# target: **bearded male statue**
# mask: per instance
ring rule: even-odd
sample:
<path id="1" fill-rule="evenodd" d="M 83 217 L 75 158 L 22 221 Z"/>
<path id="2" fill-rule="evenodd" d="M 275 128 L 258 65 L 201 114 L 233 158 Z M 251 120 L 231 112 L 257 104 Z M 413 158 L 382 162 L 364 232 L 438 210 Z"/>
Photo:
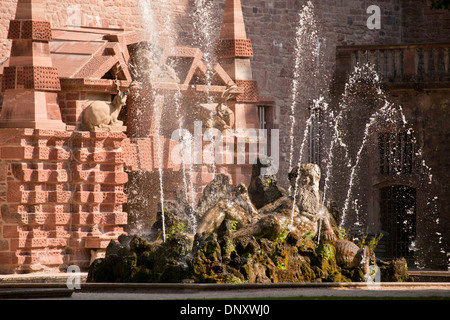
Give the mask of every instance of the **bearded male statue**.
<path id="1" fill-rule="evenodd" d="M 258 216 L 254 218 L 257 223 L 247 225 L 233 233 L 234 237 L 245 235 L 251 235 L 259 237 L 276 238 L 282 230 L 288 230 L 302 236 L 309 234 L 313 236 L 319 235 L 321 239 L 329 241 L 335 241 L 336 237 L 332 227 L 332 218 L 327 209 L 323 204 L 321 193 L 319 189 L 320 173 L 320 168 L 314 164 L 304 164 L 299 167 L 295 167 L 289 174 L 289 179 L 294 193 L 294 197 L 284 196 L 266 205 L 258 210 Z"/>
<path id="2" fill-rule="evenodd" d="M 303 164 L 300 168 L 300 176 L 298 176 L 298 167 L 293 168 L 289 175 L 289 179 L 291 183 L 292 188 L 298 190 L 295 194 L 295 202 L 299 210 L 298 216 L 293 219 L 297 221 L 299 229 L 306 233 L 311 231 L 314 234 L 321 231 L 321 237 L 326 239 L 324 240 L 334 241 L 336 237 L 332 228 L 332 222 L 333 218 L 324 204 L 322 192 L 319 189 L 319 185 L 321 174 L 319 166 L 315 164 Z"/>

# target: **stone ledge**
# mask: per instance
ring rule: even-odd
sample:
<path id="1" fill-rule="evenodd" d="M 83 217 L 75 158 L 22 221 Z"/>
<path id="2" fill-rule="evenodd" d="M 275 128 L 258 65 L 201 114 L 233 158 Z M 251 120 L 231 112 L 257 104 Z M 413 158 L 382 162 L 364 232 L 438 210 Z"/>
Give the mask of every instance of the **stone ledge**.
<path id="1" fill-rule="evenodd" d="M 37 273 L 21 274 L 16 274 L 0 275 L 0 289 L 13 288 L 38 288 L 59 287 L 55 284 L 64 284 L 64 288 L 69 277 L 76 275 L 75 273 L 51 272 L 35 272 Z M 80 272 L 76 274 L 80 276 L 80 280 L 82 283 L 86 281 L 87 273 Z"/>

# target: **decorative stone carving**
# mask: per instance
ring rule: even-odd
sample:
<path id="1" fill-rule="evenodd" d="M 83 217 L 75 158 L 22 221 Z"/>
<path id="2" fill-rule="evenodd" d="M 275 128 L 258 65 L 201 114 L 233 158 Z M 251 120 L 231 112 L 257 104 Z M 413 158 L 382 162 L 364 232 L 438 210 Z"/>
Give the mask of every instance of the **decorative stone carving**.
<path id="1" fill-rule="evenodd" d="M 196 108 L 196 112 L 198 116 L 203 123 L 205 128 L 215 128 L 223 131 L 228 129 L 233 130 L 235 122 L 235 117 L 234 113 L 225 103 L 235 95 L 231 92 L 237 87 L 228 85 L 217 102 L 213 103 L 198 104 Z"/>
<path id="2" fill-rule="evenodd" d="M 236 102 L 241 103 L 257 103 L 259 100 L 259 92 L 258 85 L 257 81 L 253 80 L 235 80 L 237 86 L 244 88 L 244 92 L 236 97 Z"/>
<path id="3" fill-rule="evenodd" d="M 253 57 L 253 53 L 252 44 L 250 39 L 221 39 L 217 41 L 215 50 L 217 56 L 223 58 L 246 57 Z"/>
<path id="4" fill-rule="evenodd" d="M 294 191 L 297 188 L 297 192 L 295 195 L 295 201 L 299 211 L 300 224 L 306 232 L 312 231 L 315 235 L 321 227 L 323 231 L 321 235 L 325 240 L 334 241 L 336 237 L 331 226 L 333 219 L 327 208 L 323 203 L 323 196 L 319 188 L 319 183 L 321 174 L 319 166 L 315 164 L 304 164 L 299 167 L 301 168 L 296 167 L 292 169 L 289 175 L 289 179 Z M 300 170 L 300 176 L 297 175 Z"/>
<path id="5" fill-rule="evenodd" d="M 211 208 L 214 204 L 221 200 L 231 198 L 232 194 L 232 189 L 230 184 L 230 180 L 229 176 L 223 174 L 219 174 L 209 183 L 205 187 L 202 195 L 198 202 L 197 209 L 197 214 L 199 218 L 202 218 Z"/>
<path id="6" fill-rule="evenodd" d="M 151 282 L 177 282 L 252 283 L 329 281 L 333 282 L 354 281 L 364 281 L 369 271 L 369 264 L 373 261 L 369 247 L 365 246 L 361 249 L 355 243 L 345 240 L 334 241 L 331 236 L 318 238 L 319 242 L 308 231 L 320 229 L 320 224 L 326 226 L 326 209 L 322 204 L 318 186 L 321 171 L 315 164 L 307 164 L 293 170 L 289 176 L 293 185 L 297 180 L 301 183 L 295 197 L 282 196 L 257 211 L 251 200 L 246 187 L 242 184 L 232 188 L 228 176 L 219 173 L 206 187 L 198 206 L 203 214 L 197 215 L 198 227 L 194 236 L 190 227 L 192 214 L 195 214 L 183 193 L 175 195 L 176 201 L 165 201 L 165 214 L 166 240 L 161 243 L 162 218 L 157 220 L 146 240 L 137 236 L 119 236 L 119 243 L 111 242 L 106 250 L 106 257 L 93 262 L 89 270 L 88 281 Z M 323 227 L 321 235 L 328 231 L 328 227 Z M 304 221 L 310 221 L 305 228 Z"/>
<path id="7" fill-rule="evenodd" d="M 255 216 L 259 213 L 251 200 L 249 195 L 248 190 L 245 185 L 242 183 L 235 187 L 235 194 L 234 201 L 251 215 Z"/>
<path id="8" fill-rule="evenodd" d="M 86 129 L 90 131 L 102 131 L 102 129 L 108 131 L 124 131 L 127 129 L 121 125 L 123 125 L 123 121 L 118 120 L 118 117 L 122 108 L 122 107 L 126 105 L 128 91 L 132 84 L 123 92 L 121 92 L 116 80 L 116 82 L 118 93 L 111 104 L 104 101 L 95 101 L 90 104 L 85 110 L 83 116 L 83 123 Z"/>
<path id="9" fill-rule="evenodd" d="M 250 199 L 247 189 L 242 183 L 235 188 L 235 194 L 231 199 L 223 199 L 214 204 L 204 215 L 197 230 L 197 233 L 202 233 L 207 231 L 216 230 L 222 223 L 226 219 L 237 221 L 238 227 L 242 227 L 254 221 L 258 213 Z"/>
<path id="10" fill-rule="evenodd" d="M 295 185 L 297 179 L 299 183 L 294 198 L 285 195 L 279 190 L 279 195 L 256 211 L 257 206 L 248 206 L 251 197 L 245 189 L 241 187 L 233 199 L 222 199 L 203 214 L 199 225 L 198 232 L 213 232 L 226 219 L 236 220 L 241 228 L 233 233 L 233 237 L 247 236 L 264 237 L 274 240 L 284 229 L 302 236 L 309 234 L 313 236 L 319 235 L 325 241 L 334 242 L 336 237 L 332 227 L 332 218 L 327 209 L 322 203 L 322 197 L 319 190 L 320 170 L 316 164 L 304 164 L 300 168 L 296 167 L 291 172 L 289 176 L 291 184 Z M 243 197 L 243 201 L 235 201 L 238 196 Z M 257 191 L 264 194 L 263 189 Z M 258 178 L 253 176 L 252 180 Z M 249 211 L 248 208 L 255 208 Z M 298 177 L 299 170 L 301 175 Z"/>
<path id="11" fill-rule="evenodd" d="M 2 85 L 2 90 L 12 89 L 29 89 L 43 91 L 57 91 L 61 90 L 57 69 L 53 67 L 33 66 L 13 66 L 13 67 L 4 67 L 4 79 Z"/>
<path id="12" fill-rule="evenodd" d="M 350 241 L 346 240 L 337 240 L 335 243 L 335 247 L 336 251 L 335 255 L 337 264 L 343 267 L 347 268 L 351 268 L 360 267 L 366 274 L 368 272 L 370 259 L 370 253 L 369 249 L 366 245 L 361 249 L 354 243 Z"/>
<path id="13" fill-rule="evenodd" d="M 58 71 L 53 65 L 49 42 L 53 38 L 50 23 L 45 20 L 45 6 L 42 1 L 34 0 L 18 0 L 16 18 L 10 22 L 10 27 L 8 35 L 8 39 L 12 40 L 9 64 L 4 70 L 2 89 L 4 90 L 2 112 L 0 122 L 0 128 L 25 128 L 65 130 L 67 125 L 62 121 L 60 109 L 57 100 L 57 92 L 61 90 Z"/>
<path id="14" fill-rule="evenodd" d="M 267 175 L 261 174 L 261 169 L 271 167 L 271 159 L 267 158 L 263 160 L 258 157 L 257 163 L 252 166 L 252 175 L 250 183 L 248 190 L 249 191 L 249 195 L 256 208 L 260 209 L 266 205 L 275 201 L 279 198 L 286 195 L 286 191 L 282 188 L 277 185 L 277 178 L 275 174 Z"/>
<path id="15" fill-rule="evenodd" d="M 48 41 L 52 40 L 52 32 L 50 23 L 48 21 L 44 21 L 24 20 L 25 21 L 17 20 L 10 21 L 10 26 L 8 34 L 8 39 L 23 39 L 41 41 Z"/>

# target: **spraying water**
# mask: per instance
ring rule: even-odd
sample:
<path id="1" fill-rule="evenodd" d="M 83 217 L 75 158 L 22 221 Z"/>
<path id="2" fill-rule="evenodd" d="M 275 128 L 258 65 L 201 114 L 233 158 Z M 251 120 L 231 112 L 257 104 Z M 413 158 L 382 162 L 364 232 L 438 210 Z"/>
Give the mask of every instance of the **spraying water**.
<path id="1" fill-rule="evenodd" d="M 221 21 L 216 17 L 216 11 L 214 7 L 214 1 L 208 0 L 194 0 L 193 5 L 194 5 L 194 9 L 191 14 L 194 29 L 193 32 L 193 46 L 200 48 L 203 54 L 202 59 L 206 66 L 205 78 L 206 90 L 205 92 L 207 103 L 214 103 L 214 98 L 210 91 L 210 85 L 212 84 L 214 73 L 214 66 L 216 62 L 216 58 L 214 53 L 216 34 L 218 30 L 217 22 Z M 210 165 L 214 178 L 216 174 L 216 166 L 214 160 Z M 190 176 L 192 176 L 192 165 L 189 169 Z M 209 116 L 211 118 L 215 115 L 211 112 Z M 192 201 L 192 208 L 194 208 L 193 198 Z M 192 199 L 194 192 L 192 188 Z"/>
<path id="2" fill-rule="evenodd" d="M 347 213 L 349 209 L 350 202 L 352 198 L 354 182 L 356 177 L 357 168 L 359 168 L 360 162 L 362 158 L 362 153 L 366 146 L 370 135 L 370 129 L 379 121 L 379 117 L 383 115 L 391 108 L 392 108 L 392 104 L 387 103 L 381 109 L 377 111 L 371 116 L 369 121 L 365 127 L 363 139 L 360 147 L 356 155 L 356 161 L 351 170 L 348 189 L 345 204 L 343 209 L 341 227 L 346 225 Z M 359 212 L 357 204 L 359 199 L 356 199 L 354 204 L 355 220 L 356 220 L 355 225 L 357 226 L 361 226 L 360 221 Z"/>
<path id="3" fill-rule="evenodd" d="M 307 139 L 310 135 L 311 128 L 313 120 L 317 120 L 318 114 L 324 113 L 328 109 L 328 105 L 325 101 L 323 96 L 318 99 L 313 101 L 313 105 L 311 108 L 310 116 L 308 117 L 303 134 L 303 137 L 299 152 L 299 157 L 297 161 L 297 167 L 300 167 L 303 161 L 303 157 L 304 151 L 306 145 Z M 294 189 L 294 195 L 297 195 L 298 189 L 299 187 L 300 173 L 295 180 Z M 291 215 L 291 222 L 293 222 L 296 204 L 294 200 Z"/>
<path id="4" fill-rule="evenodd" d="M 170 14 L 162 14 L 163 20 L 158 23 L 155 18 L 152 1 L 149 0 L 139 1 L 140 11 L 145 33 L 148 40 L 148 45 L 142 53 L 147 60 L 156 65 L 162 62 L 163 57 L 171 52 L 164 52 L 164 50 L 174 50 L 176 39 Z M 158 103 L 157 92 L 153 89 L 152 94 L 154 102 L 154 126 L 153 130 L 156 134 L 156 143 L 158 158 L 158 166 L 161 212 L 163 240 L 166 241 L 165 224 L 164 201 L 163 164 L 163 150 L 161 138 L 162 129 L 161 127 L 163 112 L 164 101 Z M 167 1 L 163 0 L 162 3 L 158 3 L 158 10 L 162 12 L 169 12 L 169 5 Z M 153 88 L 152 83 L 156 80 L 151 69 L 146 80 L 147 80 Z M 178 90 L 173 99 L 176 103 L 178 109 L 179 107 Z M 151 106 L 146 105 L 141 107 L 148 108 Z M 156 108 L 159 105 L 161 109 Z"/>
<path id="5" fill-rule="evenodd" d="M 327 194 L 329 187 L 330 179 L 333 174 L 333 165 L 334 163 L 333 158 L 335 155 L 335 150 L 338 148 L 342 148 L 344 151 L 344 155 L 343 160 L 344 166 L 350 168 L 351 164 L 348 152 L 348 146 L 344 141 L 341 133 L 339 129 L 340 124 L 342 120 L 342 111 L 334 118 L 334 111 L 331 111 L 330 115 L 330 119 L 334 119 L 334 121 L 329 121 L 328 124 L 332 129 L 332 137 L 331 142 L 328 153 L 328 156 L 326 160 L 326 167 L 324 187 L 323 203 L 324 205 L 327 198 Z"/>
<path id="6" fill-rule="evenodd" d="M 296 29 L 294 55 L 295 58 L 294 63 L 293 77 L 291 91 L 291 100 L 289 121 L 290 123 L 289 137 L 290 147 L 289 172 L 293 167 L 295 138 L 296 116 L 296 107 L 301 94 L 305 89 L 302 83 L 303 78 L 306 74 L 311 62 L 315 60 L 317 65 L 317 52 L 312 49 L 317 43 L 317 29 L 313 11 L 314 7 L 311 1 L 308 1 L 307 3 L 299 13 L 298 17 L 299 21 Z"/>
<path id="7" fill-rule="evenodd" d="M 344 162 L 345 166 L 350 168 L 348 187 L 342 212 L 341 228 L 347 224 L 348 214 L 351 203 L 354 212 L 355 226 L 359 227 L 361 224 L 358 203 L 360 202 L 358 198 L 354 198 L 354 189 L 355 183 L 358 178 L 358 170 L 363 159 L 363 154 L 376 127 L 391 125 L 406 127 L 407 124 L 401 108 L 388 101 L 387 97 L 381 88 L 381 81 L 378 75 L 369 63 L 361 66 L 357 65 L 346 84 L 344 93 L 340 104 L 341 110 L 333 129 L 334 133 L 329 154 L 329 160 L 337 145 L 344 147 L 346 161 Z M 345 138 L 357 141 L 358 136 L 362 137 L 359 147 L 355 151 L 353 162 L 349 154 L 349 149 L 348 144 L 343 141 Z M 354 119 L 352 119 L 353 114 L 357 114 L 358 120 L 367 119 L 362 131 L 353 125 Z M 326 183 L 326 191 L 328 188 L 328 180 L 331 176 L 330 171 L 332 163 L 327 163 L 328 173 Z M 365 109 L 362 113 L 371 114 L 367 117 L 357 113 L 362 111 L 357 108 L 363 105 Z M 347 128 L 345 129 L 345 122 L 347 122 Z M 342 130 L 346 130 L 344 135 Z M 348 133 L 353 130 L 352 134 Z M 363 96 L 360 95 L 364 92 Z"/>
<path id="8" fill-rule="evenodd" d="M 355 141 L 355 137 L 362 137 L 360 143 L 356 149 L 353 157 L 349 156 L 343 163 L 350 166 L 347 191 L 342 211 L 340 228 L 349 228 L 353 227 L 360 228 L 364 225 L 361 210 L 365 198 L 363 192 L 358 187 L 359 171 L 367 161 L 371 137 L 378 132 L 378 143 L 384 144 L 386 149 L 382 149 L 384 162 L 380 169 L 388 172 L 392 177 L 399 176 L 405 173 L 415 174 L 419 179 L 417 187 L 422 188 L 428 200 L 426 216 L 434 226 L 438 224 L 437 208 L 430 188 L 432 180 L 431 169 L 426 165 L 421 147 L 417 149 L 418 144 L 413 130 L 404 115 L 402 107 L 391 102 L 381 88 L 381 80 L 369 63 L 361 66 L 357 65 L 348 82 L 340 105 L 342 109 L 335 124 L 334 135 L 329 154 L 330 160 L 337 146 L 344 145 L 347 153 L 350 148 L 346 142 Z M 354 130 L 353 136 L 347 132 L 342 131 L 346 129 L 343 123 L 354 124 L 354 119 L 348 119 L 351 113 L 358 112 L 358 106 L 364 105 L 364 113 L 371 114 L 367 117 L 362 132 L 354 127 L 346 131 Z M 420 267 L 420 252 L 416 252 L 418 247 L 413 235 L 412 225 L 406 220 L 399 225 L 408 237 L 410 252 L 415 252 L 415 260 L 416 266 Z M 440 247 L 442 254 L 442 235 L 436 232 L 434 236 L 436 245 Z M 407 217 L 415 214 L 414 207 L 404 207 L 395 210 L 405 210 Z M 325 185 L 328 191 L 329 179 L 334 178 L 329 169 Z M 408 194 L 398 194 L 400 201 L 406 201 Z M 332 168 L 336 164 L 328 163 L 326 168 Z M 389 133 L 384 133 L 387 127 Z M 379 145 L 380 150 L 384 147 Z M 353 223 L 349 224 L 351 218 Z"/>
<path id="9" fill-rule="evenodd" d="M 213 72 L 213 67 L 216 62 L 216 59 L 214 54 L 216 34 L 219 26 L 214 22 L 219 20 L 215 18 L 214 1 L 208 0 L 194 0 L 194 9 L 191 15 L 194 29 L 193 38 L 193 45 L 201 49 L 203 54 L 203 60 L 207 66 L 207 70 L 205 76 L 205 81 L 207 86 L 206 93 L 208 99 L 208 103 L 212 103 L 213 101 L 209 91 L 209 86 L 212 82 Z"/>

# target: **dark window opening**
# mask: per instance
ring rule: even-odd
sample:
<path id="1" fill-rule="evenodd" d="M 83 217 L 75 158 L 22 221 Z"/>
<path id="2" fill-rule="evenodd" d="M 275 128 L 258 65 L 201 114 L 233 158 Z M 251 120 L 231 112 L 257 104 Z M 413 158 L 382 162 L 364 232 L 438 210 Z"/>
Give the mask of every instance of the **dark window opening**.
<path id="1" fill-rule="evenodd" d="M 310 120 L 309 127 L 309 163 L 320 164 L 321 156 L 320 157 L 321 137 L 321 129 L 320 125 L 322 120 L 322 113 L 320 108 L 309 108 L 310 115 L 309 113 Z"/>
<path id="2" fill-rule="evenodd" d="M 415 172 L 415 152 L 416 154 L 415 141 L 411 132 L 399 132 L 397 133 L 382 133 L 378 136 L 380 164 L 380 174 L 384 175 L 403 174 L 411 174 Z"/>
<path id="3" fill-rule="evenodd" d="M 258 110 L 259 124 L 259 128 L 262 129 L 267 129 L 266 126 L 267 126 L 266 117 L 266 107 L 264 106 L 258 106 Z"/>
<path id="4" fill-rule="evenodd" d="M 395 258 L 399 257 L 412 258 L 414 251 L 413 246 L 416 234 L 416 189 L 407 186 L 397 185 L 382 188 L 380 191 L 380 209 L 382 229 L 388 233 L 386 236 L 386 251 L 387 257 Z"/>

